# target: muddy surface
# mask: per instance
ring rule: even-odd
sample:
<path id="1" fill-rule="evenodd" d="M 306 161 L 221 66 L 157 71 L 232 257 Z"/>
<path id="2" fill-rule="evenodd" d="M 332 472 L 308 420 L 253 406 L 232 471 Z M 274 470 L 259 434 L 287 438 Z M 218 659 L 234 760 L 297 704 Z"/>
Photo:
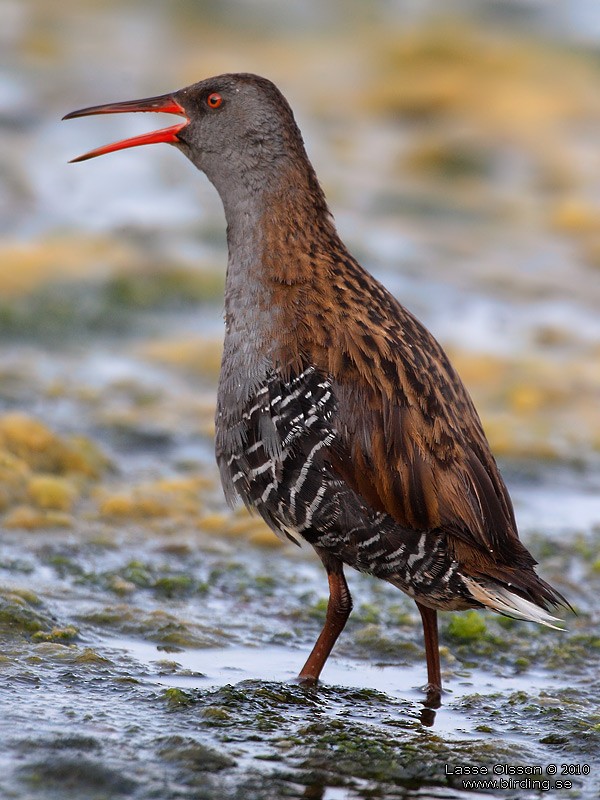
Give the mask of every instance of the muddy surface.
<path id="1" fill-rule="evenodd" d="M 353 25 L 333 3 L 290 3 L 284 17 L 270 3 L 64 3 L 52 11 L 47 3 L 2 1 L 0 100 L 0 797 L 5 798 L 202 798 L 352 800 L 356 798 L 595 798 L 600 774 L 600 628 L 597 599 L 600 591 L 600 189 L 597 19 L 586 3 L 573 3 L 566 17 L 507 2 L 504 12 L 454 14 L 440 21 L 403 3 L 356 7 Z M 160 93 L 224 70 L 252 70 L 275 78 L 291 100 L 342 233 L 362 262 L 432 329 L 448 349 L 475 400 L 513 496 L 522 537 L 540 563 L 539 570 L 573 605 L 559 632 L 481 612 L 440 615 L 442 665 L 446 691 L 441 710 L 423 707 L 425 665 L 417 607 L 395 589 L 358 574 L 347 575 L 356 607 L 316 689 L 294 681 L 322 625 L 327 599 L 326 578 L 311 550 L 281 545 L 259 520 L 224 505 L 213 455 L 213 415 L 221 346 L 225 248 L 223 215 L 213 189 L 169 147 L 140 148 L 76 167 L 64 162 L 91 147 L 151 128 L 152 120 L 133 118 L 57 122 L 72 107 Z M 495 787 L 463 783 L 472 778 L 506 781 Z"/>

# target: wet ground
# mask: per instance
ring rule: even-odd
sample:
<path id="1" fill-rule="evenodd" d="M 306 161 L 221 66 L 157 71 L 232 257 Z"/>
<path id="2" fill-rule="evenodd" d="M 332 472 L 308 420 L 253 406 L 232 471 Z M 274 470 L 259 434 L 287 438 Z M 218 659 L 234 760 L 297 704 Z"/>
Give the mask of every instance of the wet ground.
<path id="1" fill-rule="evenodd" d="M 344 22 L 335 4 L 289 4 L 286 20 L 264 4 L 201 4 L 69 3 L 51 14 L 46 3 L 3 2 L 0 92 L 0 527 L 0 798 L 202 798 L 352 800 L 357 798 L 596 797 L 600 771 L 599 594 L 600 584 L 600 193 L 598 61 L 592 13 L 576 2 L 565 24 L 517 8 L 514 18 L 427 20 L 406 3 L 365 15 L 356 4 L 356 28 Z M 61 114 L 83 105 L 159 93 L 226 69 L 255 70 L 278 80 L 293 104 L 344 237 L 355 253 L 442 339 L 474 397 L 514 499 L 522 537 L 540 563 L 539 570 L 573 605 L 561 633 L 479 612 L 441 615 L 442 666 L 447 694 L 438 712 L 423 707 L 424 659 L 417 608 L 397 590 L 358 574 L 348 576 L 356 607 L 316 689 L 293 682 L 322 625 L 327 596 L 325 575 L 310 550 L 281 545 L 260 521 L 225 507 L 213 459 L 213 411 L 222 333 L 224 222 L 214 190 L 167 146 L 142 149 L 67 168 L 68 157 L 153 125 L 140 117 L 58 123 Z M 505 781 L 504 789 L 463 784 L 472 777 Z"/>

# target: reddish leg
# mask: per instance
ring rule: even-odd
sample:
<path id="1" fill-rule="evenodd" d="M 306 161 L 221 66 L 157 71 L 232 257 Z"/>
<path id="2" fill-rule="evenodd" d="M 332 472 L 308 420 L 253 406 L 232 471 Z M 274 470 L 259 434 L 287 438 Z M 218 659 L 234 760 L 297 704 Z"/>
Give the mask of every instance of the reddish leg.
<path id="1" fill-rule="evenodd" d="M 425 649 L 427 666 L 428 683 L 425 689 L 427 697 L 427 703 L 437 709 L 441 704 L 441 697 L 442 687 L 439 650 L 437 620 L 437 613 L 434 609 L 424 606 L 417 602 L 416 604 L 421 615 L 423 625 Z"/>
<path id="2" fill-rule="evenodd" d="M 325 624 L 312 651 L 298 677 L 301 682 L 310 683 L 316 683 L 324 665 L 337 639 L 344 627 L 352 608 L 352 599 L 343 572 L 342 562 L 328 555 L 318 553 L 322 560 L 327 571 L 330 594 L 326 614 Z"/>

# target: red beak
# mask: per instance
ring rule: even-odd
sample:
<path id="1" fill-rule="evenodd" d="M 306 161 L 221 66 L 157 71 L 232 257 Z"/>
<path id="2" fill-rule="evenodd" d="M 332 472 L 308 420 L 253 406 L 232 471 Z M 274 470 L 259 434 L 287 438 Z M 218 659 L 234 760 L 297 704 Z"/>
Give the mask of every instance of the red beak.
<path id="1" fill-rule="evenodd" d="M 185 111 L 172 95 L 164 95 L 135 101 L 129 101 L 89 107 L 72 112 L 63 117 L 64 120 L 91 115 L 134 112 L 156 112 L 176 114 L 186 117 L 185 121 L 164 129 L 123 140 L 98 148 L 71 160 L 71 163 L 79 162 L 122 149 L 148 144 L 165 142 L 174 143 L 178 141 L 177 134 L 190 122 Z"/>

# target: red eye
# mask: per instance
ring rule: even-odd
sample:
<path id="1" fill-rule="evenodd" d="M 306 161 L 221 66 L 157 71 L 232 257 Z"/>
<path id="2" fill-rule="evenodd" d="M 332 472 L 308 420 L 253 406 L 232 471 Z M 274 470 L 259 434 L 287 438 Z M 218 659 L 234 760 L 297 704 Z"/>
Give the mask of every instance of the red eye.
<path id="1" fill-rule="evenodd" d="M 222 96 L 218 93 L 215 92 L 210 94 L 207 98 L 207 103 L 211 109 L 215 109 L 222 105 L 223 100 Z"/>

